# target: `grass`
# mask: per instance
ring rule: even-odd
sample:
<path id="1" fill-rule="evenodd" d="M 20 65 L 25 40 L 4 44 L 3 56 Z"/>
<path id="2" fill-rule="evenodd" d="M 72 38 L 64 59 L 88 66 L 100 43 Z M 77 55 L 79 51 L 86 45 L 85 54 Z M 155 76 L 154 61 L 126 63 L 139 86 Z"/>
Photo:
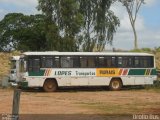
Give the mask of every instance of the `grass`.
<path id="1" fill-rule="evenodd" d="M 149 85 L 147 86 L 146 84 L 145 89 L 147 90 L 156 91 L 154 92 L 159 92 L 160 94 L 160 80 L 154 81 L 154 83 L 153 85 Z"/>
<path id="2" fill-rule="evenodd" d="M 156 107 L 153 107 L 159 105 L 160 107 L 160 102 L 158 103 L 151 103 L 145 102 L 147 103 L 143 102 L 143 103 L 137 101 L 137 102 L 130 103 L 126 104 L 116 104 L 112 103 L 112 105 L 110 102 L 110 104 L 106 102 L 107 103 L 94 102 L 96 103 L 80 103 L 81 106 L 84 107 L 91 109 L 95 109 L 94 110 L 99 112 L 99 113 L 103 114 L 116 115 L 114 114 L 123 115 L 137 114 L 142 113 L 147 113 L 146 111 L 149 109 L 153 109 L 155 108 L 156 110 Z"/>

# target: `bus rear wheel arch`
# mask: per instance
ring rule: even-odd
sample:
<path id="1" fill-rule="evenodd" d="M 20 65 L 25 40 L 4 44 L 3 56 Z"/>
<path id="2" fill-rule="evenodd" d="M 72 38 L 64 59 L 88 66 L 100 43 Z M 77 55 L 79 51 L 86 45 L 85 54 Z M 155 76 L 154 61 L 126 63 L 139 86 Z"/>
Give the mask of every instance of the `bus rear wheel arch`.
<path id="1" fill-rule="evenodd" d="M 112 78 L 112 80 L 110 82 L 109 86 L 110 90 L 115 91 L 117 91 L 121 89 L 123 85 L 122 82 L 121 78 Z"/>
<path id="2" fill-rule="evenodd" d="M 46 92 L 53 92 L 57 90 L 58 86 L 56 79 L 52 78 L 48 79 L 46 79 L 43 85 L 43 90 Z"/>

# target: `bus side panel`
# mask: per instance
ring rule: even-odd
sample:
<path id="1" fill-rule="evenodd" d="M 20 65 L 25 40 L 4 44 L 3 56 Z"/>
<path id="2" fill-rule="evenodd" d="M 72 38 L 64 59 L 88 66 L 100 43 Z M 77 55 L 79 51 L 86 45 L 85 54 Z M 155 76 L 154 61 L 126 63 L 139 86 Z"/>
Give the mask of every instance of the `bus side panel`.
<path id="1" fill-rule="evenodd" d="M 54 79 L 56 79 L 58 86 L 70 86 L 70 79 L 72 78 L 68 77 L 57 77 Z"/>
<path id="2" fill-rule="evenodd" d="M 89 86 L 108 86 L 110 84 L 111 78 L 112 77 L 89 77 L 89 83 L 88 81 Z"/>
<path id="3" fill-rule="evenodd" d="M 134 85 L 135 83 L 135 77 L 131 76 L 125 76 L 121 77 L 121 78 L 123 85 Z"/>
<path id="4" fill-rule="evenodd" d="M 144 83 L 147 84 L 151 84 L 149 85 L 153 84 L 153 81 L 156 80 L 157 76 L 146 76 L 144 79 Z"/>
<path id="5" fill-rule="evenodd" d="M 58 82 L 58 86 L 108 86 L 111 80 L 111 77 L 85 77 L 80 76 L 78 77 L 62 77 L 56 78 L 57 82 Z"/>
<path id="6" fill-rule="evenodd" d="M 43 87 L 43 85 L 45 81 L 46 78 L 38 77 L 27 77 L 26 80 L 28 83 L 28 87 Z"/>
<path id="7" fill-rule="evenodd" d="M 152 76 L 142 76 L 138 77 L 139 76 L 135 77 L 135 85 L 148 85 L 153 84 L 154 77 Z"/>
<path id="8" fill-rule="evenodd" d="M 70 85 L 73 86 L 88 86 L 88 83 L 89 77 L 79 76 L 81 77 L 71 77 L 70 80 Z"/>
<path id="9" fill-rule="evenodd" d="M 62 77 L 56 78 L 58 83 L 58 86 L 105 86 L 109 85 L 111 78 L 109 77 L 88 77 L 81 76 L 77 77 Z"/>

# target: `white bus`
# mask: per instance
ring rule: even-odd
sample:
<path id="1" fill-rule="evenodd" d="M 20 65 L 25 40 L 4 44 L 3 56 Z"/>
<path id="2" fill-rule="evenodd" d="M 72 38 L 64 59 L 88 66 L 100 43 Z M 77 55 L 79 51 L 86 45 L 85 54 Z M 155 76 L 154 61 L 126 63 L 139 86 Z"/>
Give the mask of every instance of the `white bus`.
<path id="1" fill-rule="evenodd" d="M 108 86 L 112 90 L 121 90 L 122 86 L 133 85 L 146 85 L 153 84 L 153 80 L 156 80 L 156 76 L 155 61 L 154 55 L 145 53 L 133 53 L 127 52 L 123 53 L 117 52 L 112 52 L 106 53 L 108 52 L 26 52 L 22 54 L 20 60 L 21 64 L 20 65 L 20 71 L 22 72 L 21 76 L 21 80 L 19 83 L 19 87 L 43 87 L 44 91 L 48 92 L 55 91 L 58 87 L 69 86 Z"/>
<path id="2" fill-rule="evenodd" d="M 10 81 L 12 85 L 16 85 L 16 84 L 19 80 L 19 73 L 20 75 L 19 70 L 19 62 L 20 56 L 12 56 L 10 60 L 11 64 L 10 72 L 9 77 L 9 83 Z"/>

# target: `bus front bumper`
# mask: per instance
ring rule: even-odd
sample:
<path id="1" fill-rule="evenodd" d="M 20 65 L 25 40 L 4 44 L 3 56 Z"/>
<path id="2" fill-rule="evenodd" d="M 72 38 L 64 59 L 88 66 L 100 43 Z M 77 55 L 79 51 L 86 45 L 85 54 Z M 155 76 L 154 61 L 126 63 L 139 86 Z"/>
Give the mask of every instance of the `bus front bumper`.
<path id="1" fill-rule="evenodd" d="M 18 83 L 18 87 L 23 88 L 28 88 L 28 82 L 26 81 L 21 81 L 19 82 Z"/>

